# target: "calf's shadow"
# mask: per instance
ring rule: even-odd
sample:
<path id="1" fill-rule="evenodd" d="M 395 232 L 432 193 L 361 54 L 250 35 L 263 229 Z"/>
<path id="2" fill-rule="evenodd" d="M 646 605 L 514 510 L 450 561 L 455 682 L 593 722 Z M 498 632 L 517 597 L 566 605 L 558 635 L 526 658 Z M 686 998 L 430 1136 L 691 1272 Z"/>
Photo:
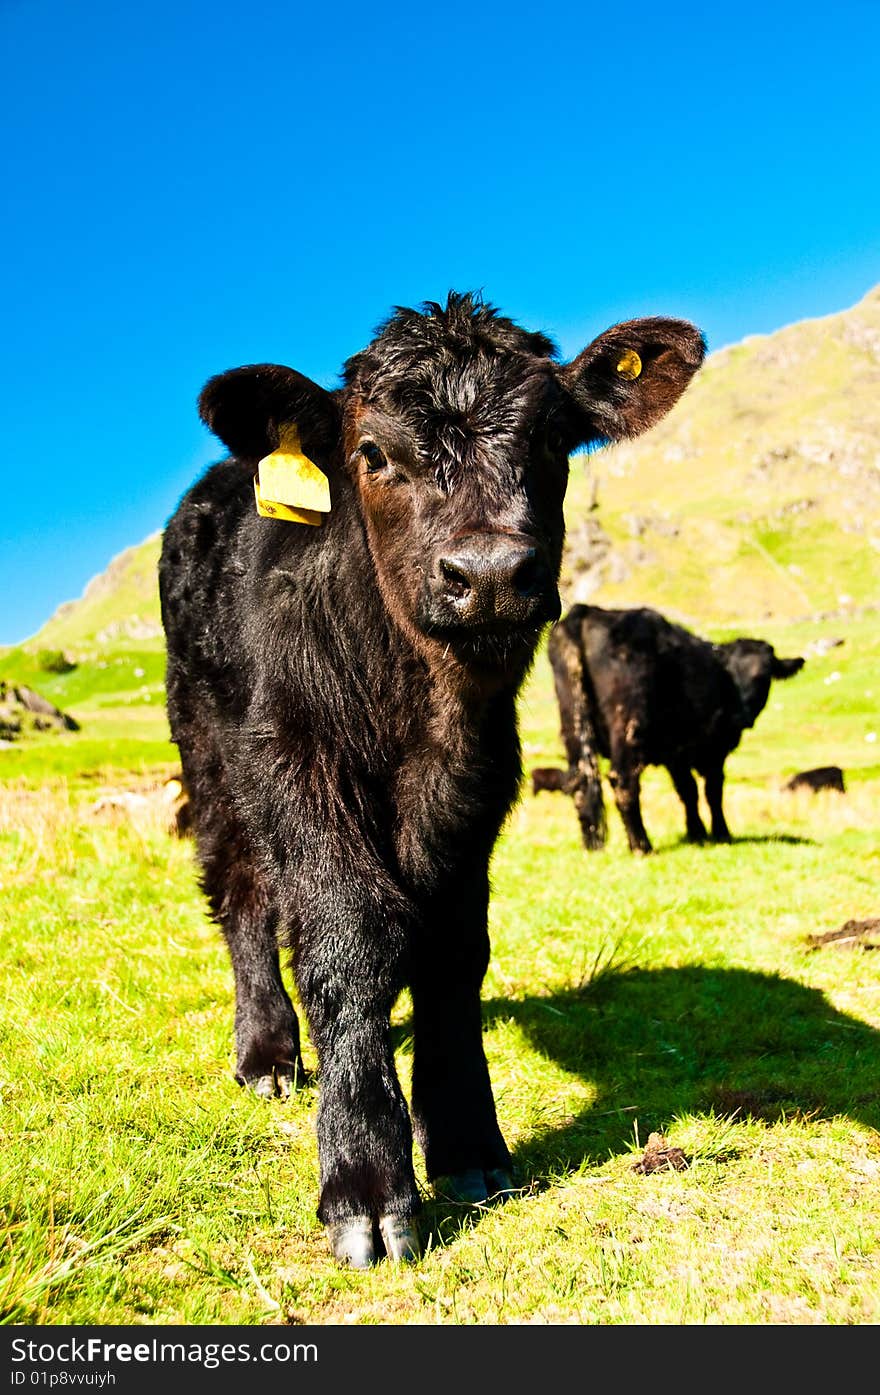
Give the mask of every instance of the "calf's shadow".
<path id="1" fill-rule="evenodd" d="M 539 1128 L 514 1149 L 515 1185 L 533 1191 L 547 1186 L 550 1177 L 632 1151 L 635 1122 L 642 1144 L 653 1130 L 667 1132 L 676 1116 L 712 1112 L 717 1116 L 760 1118 L 768 1122 L 794 1118 L 815 1119 L 844 1115 L 871 1129 L 880 1130 L 880 1031 L 834 1007 L 822 992 L 780 976 L 741 969 L 683 968 L 605 970 L 587 987 L 513 1000 L 498 998 L 483 1001 L 484 1023 L 516 1023 L 533 1050 L 589 1084 L 595 1093 L 590 1105 L 560 1127 Z M 452 1218 L 462 1224 L 462 1210 L 436 1201 L 427 1207 L 433 1245 L 448 1243 Z M 503 1100 L 499 1120 L 504 1132 Z"/>

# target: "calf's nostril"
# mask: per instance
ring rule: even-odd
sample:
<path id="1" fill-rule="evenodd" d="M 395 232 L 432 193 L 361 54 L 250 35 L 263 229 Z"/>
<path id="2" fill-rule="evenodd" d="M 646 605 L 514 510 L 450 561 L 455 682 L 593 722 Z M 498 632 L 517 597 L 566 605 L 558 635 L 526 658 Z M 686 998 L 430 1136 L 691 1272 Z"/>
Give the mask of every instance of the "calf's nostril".
<path id="1" fill-rule="evenodd" d="M 513 585 L 518 594 L 525 598 L 533 597 L 541 590 L 544 580 L 544 570 L 536 553 L 532 552 L 518 564 L 512 578 Z"/>
<path id="2" fill-rule="evenodd" d="M 441 558 L 439 564 L 439 572 L 449 592 L 454 595 L 461 596 L 471 590 L 472 585 L 470 577 L 461 565 L 448 558 Z"/>

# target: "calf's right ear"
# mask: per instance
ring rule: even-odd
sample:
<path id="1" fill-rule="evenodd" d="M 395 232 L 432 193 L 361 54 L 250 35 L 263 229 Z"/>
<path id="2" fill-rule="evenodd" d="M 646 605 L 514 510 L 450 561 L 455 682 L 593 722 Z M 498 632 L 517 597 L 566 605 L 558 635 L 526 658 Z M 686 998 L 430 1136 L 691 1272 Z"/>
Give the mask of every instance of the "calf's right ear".
<path id="1" fill-rule="evenodd" d="M 234 369 L 211 378 L 201 392 L 198 403 L 200 417 L 237 458 L 258 460 L 280 447 L 282 427 L 296 424 L 305 453 L 326 457 L 337 443 L 341 429 L 341 413 L 336 397 L 301 374 L 283 365 L 261 364 Z"/>

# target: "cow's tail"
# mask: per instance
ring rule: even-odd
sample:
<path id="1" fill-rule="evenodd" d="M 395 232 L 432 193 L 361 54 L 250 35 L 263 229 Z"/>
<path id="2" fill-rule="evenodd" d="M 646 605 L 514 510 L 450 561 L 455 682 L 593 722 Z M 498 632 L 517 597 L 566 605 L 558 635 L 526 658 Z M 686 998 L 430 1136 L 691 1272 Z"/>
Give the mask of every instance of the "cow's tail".
<path id="1" fill-rule="evenodd" d="M 564 788 L 573 796 L 585 847 L 590 850 L 598 850 L 605 846 L 607 835 L 607 822 L 598 761 L 598 747 L 593 715 L 592 691 L 579 640 L 569 633 L 564 620 L 552 628 L 548 643 L 548 654 L 553 671 L 561 720 L 561 734 L 568 760 L 568 773 Z"/>

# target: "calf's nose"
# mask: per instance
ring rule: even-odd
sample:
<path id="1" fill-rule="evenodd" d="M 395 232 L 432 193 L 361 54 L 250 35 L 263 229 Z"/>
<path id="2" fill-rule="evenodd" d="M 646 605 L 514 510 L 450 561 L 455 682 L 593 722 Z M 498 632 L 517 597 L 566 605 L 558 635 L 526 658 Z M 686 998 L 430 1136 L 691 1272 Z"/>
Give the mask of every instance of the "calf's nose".
<path id="1" fill-rule="evenodd" d="M 435 598 L 452 610 L 459 622 L 478 624 L 498 621 L 516 624 L 534 619 L 538 611 L 546 611 L 549 591 L 555 593 L 549 569 L 538 548 L 528 540 L 503 534 L 473 533 L 456 540 L 454 545 L 442 549 L 435 559 L 432 580 Z"/>

